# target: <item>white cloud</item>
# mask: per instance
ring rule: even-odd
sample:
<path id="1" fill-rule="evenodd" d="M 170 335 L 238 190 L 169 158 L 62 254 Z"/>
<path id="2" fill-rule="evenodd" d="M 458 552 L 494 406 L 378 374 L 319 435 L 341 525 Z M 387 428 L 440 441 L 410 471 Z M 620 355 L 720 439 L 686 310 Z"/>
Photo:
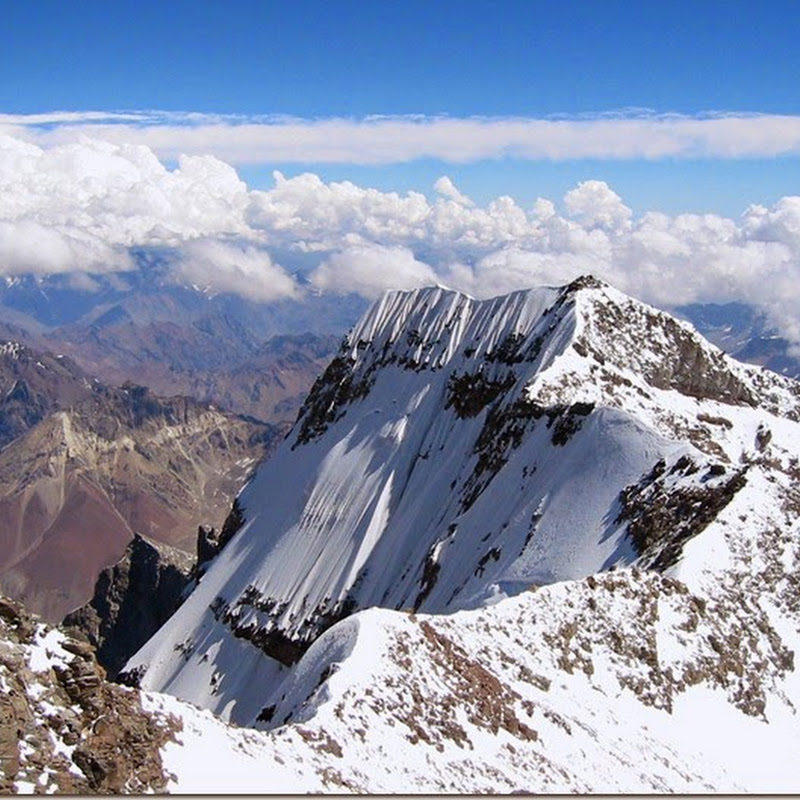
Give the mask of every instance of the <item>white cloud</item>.
<path id="1" fill-rule="evenodd" d="M 432 158 L 455 164 L 507 157 L 535 160 L 600 159 L 729 158 L 769 157 L 800 154 L 800 116 L 768 114 L 717 113 L 695 116 L 633 112 L 571 118 L 385 116 L 381 117 L 305 119 L 282 117 L 255 117 L 146 111 L 142 112 L 56 112 L 50 115 L 0 115 L 0 131 L 4 128 L 43 146 L 76 141 L 82 136 L 145 145 L 164 158 L 176 158 L 181 154 L 211 154 L 233 164 L 320 163 L 379 164 L 399 163 L 422 158 Z"/>
<path id="2" fill-rule="evenodd" d="M 620 197 L 603 181 L 590 180 L 579 183 L 577 187 L 567 192 L 564 199 L 565 204 L 571 215 L 578 218 L 591 227 L 600 227 L 610 230 L 629 227 L 632 211 L 624 205 Z"/>
<path id="3" fill-rule="evenodd" d="M 68 230 L 31 219 L 9 221 L 0 219 L 0 274 L 13 275 L 32 273 L 40 275 L 75 272 L 108 272 L 132 269 L 132 260 L 126 250 L 104 241 L 90 233 L 77 230 Z"/>
<path id="4" fill-rule="evenodd" d="M 0 134 L 0 271 L 8 275 L 23 272 L 47 273 L 72 271 L 107 272 L 131 268 L 126 248 L 139 245 L 159 245 L 178 246 L 193 239 L 211 236 L 239 236 L 256 241 L 260 237 L 245 222 L 245 210 L 250 201 L 247 189 L 232 167 L 210 156 L 182 156 L 176 170 L 168 170 L 149 149 L 140 145 L 115 144 L 89 139 L 46 149 Z"/>
<path id="5" fill-rule="evenodd" d="M 298 244 L 305 249 L 329 250 L 370 242 L 380 244 L 431 247 L 441 250 L 495 248 L 499 242 L 512 242 L 535 234 L 524 211 L 509 197 L 498 197 L 485 208 L 473 208 L 444 196 L 431 203 L 422 193 L 410 191 L 404 195 L 360 187 L 346 181 L 325 183 L 316 175 L 307 173 L 288 179 L 277 171 L 275 188 L 268 191 L 252 191 L 247 220 L 253 228 L 263 231 L 273 243 Z"/>
<path id="6" fill-rule="evenodd" d="M 437 283 L 437 275 L 431 267 L 417 260 L 411 251 L 401 246 L 367 245 L 363 244 L 346 248 L 331 255 L 311 274 L 311 282 L 320 289 L 336 293 L 356 292 L 369 299 L 375 299 L 389 289 L 411 289 Z"/>
<path id="7" fill-rule="evenodd" d="M 178 267 L 174 272 L 174 278 L 179 281 L 197 285 L 215 292 L 228 292 L 235 293 L 256 301 L 270 301 L 288 297 L 294 297 L 297 293 L 295 282 L 280 266 L 275 264 L 268 253 L 253 246 L 208 239 L 197 239 L 187 243 L 181 250 Z"/>
<path id="8" fill-rule="evenodd" d="M 434 184 L 434 189 L 439 195 L 452 201 L 459 205 L 472 208 L 475 204 L 470 198 L 462 194 L 448 176 L 441 176 Z"/>
<path id="9" fill-rule="evenodd" d="M 274 258 L 289 267 L 293 249 L 317 261 L 311 279 L 318 288 L 332 292 L 356 291 L 371 298 L 388 288 L 409 288 L 438 281 L 483 297 L 540 283 L 561 283 L 588 271 L 642 299 L 665 307 L 688 302 L 742 300 L 762 309 L 785 336 L 800 344 L 800 197 L 784 197 L 771 207 L 751 206 L 738 220 L 715 215 L 647 213 L 637 218 L 609 185 L 587 180 L 568 192 L 560 202 L 540 197 L 529 210 L 501 196 L 481 208 L 464 196 L 447 176 L 435 181 L 431 200 L 419 192 L 383 192 L 346 182 L 325 182 L 311 172 L 289 178 L 275 172 L 275 185 L 266 191 L 250 191 L 231 166 L 212 156 L 181 156 L 176 169 L 168 169 L 148 147 L 88 139 L 46 147 L 0 134 L 0 274 L 72 272 L 97 273 L 130 269 L 129 247 L 165 246 L 174 250 L 174 278 L 267 300 L 294 295 L 301 290 Z"/>
<path id="10" fill-rule="evenodd" d="M 318 176 L 308 173 L 287 180 L 280 172 L 274 172 L 276 185 L 271 191 L 252 191 L 246 220 L 255 229 L 263 231 L 274 242 L 303 245 L 310 249 L 328 250 L 369 241 L 393 243 L 414 238 L 417 233 L 421 233 L 430 209 L 425 196 L 412 191 L 403 196 L 392 192 L 386 193 L 373 189 L 365 189 L 348 182 L 326 184 Z"/>

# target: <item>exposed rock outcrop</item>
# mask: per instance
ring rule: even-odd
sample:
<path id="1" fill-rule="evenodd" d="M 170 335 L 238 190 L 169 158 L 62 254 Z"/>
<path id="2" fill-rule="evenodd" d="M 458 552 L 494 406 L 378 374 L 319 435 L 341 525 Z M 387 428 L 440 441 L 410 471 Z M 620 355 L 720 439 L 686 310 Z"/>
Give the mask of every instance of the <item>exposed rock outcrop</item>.
<path id="1" fill-rule="evenodd" d="M 0 444 L 0 449 L 26 433 L 29 429 L 54 412 L 87 399 L 92 393 L 92 385 L 83 371 L 69 358 L 36 351 L 15 341 L 0 342 Z"/>
<path id="2" fill-rule="evenodd" d="M 103 570 L 99 575 L 91 602 L 65 616 L 63 626 L 80 630 L 97 650 L 97 658 L 112 679 L 130 656 L 149 639 L 179 606 L 191 572 L 194 559 L 187 553 L 155 542 L 137 534 L 126 549 L 122 559 L 114 565 Z"/>
<path id="3" fill-rule="evenodd" d="M 234 498 L 231 509 L 220 530 L 208 525 L 202 525 L 198 527 L 196 564 L 193 570 L 193 576 L 199 578 L 205 571 L 208 565 L 222 550 L 243 525 L 245 520 L 238 498 Z"/>
<path id="4" fill-rule="evenodd" d="M 0 596 L 0 740 L 0 794 L 26 792 L 82 794 L 95 793 L 103 794 L 164 792 L 170 777 L 162 762 L 161 747 L 181 730 L 181 722 L 174 717 L 158 716 L 143 710 L 138 693 L 106 681 L 104 669 L 97 663 L 91 646 L 43 624 L 15 602 Z"/>

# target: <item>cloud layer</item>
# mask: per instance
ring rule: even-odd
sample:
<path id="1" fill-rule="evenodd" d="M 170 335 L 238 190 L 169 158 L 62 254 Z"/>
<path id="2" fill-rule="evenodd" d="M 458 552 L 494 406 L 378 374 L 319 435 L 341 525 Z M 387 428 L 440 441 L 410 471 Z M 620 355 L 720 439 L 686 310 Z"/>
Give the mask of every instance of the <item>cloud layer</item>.
<path id="1" fill-rule="evenodd" d="M 634 111 L 611 114 L 565 118 L 384 116 L 355 119 L 340 118 L 302 119 L 283 117 L 251 117 L 153 111 L 145 112 L 60 112 L 31 115 L 0 115 L 0 130 L 43 146 L 76 142 L 87 136 L 112 142 L 143 144 L 163 158 L 174 159 L 181 154 L 212 154 L 232 164 L 299 163 L 393 164 L 429 157 L 451 163 L 464 163 L 508 157 L 530 160 L 709 158 L 759 158 L 800 154 L 800 116 L 768 114 L 719 113 L 693 116 Z"/>
<path id="2" fill-rule="evenodd" d="M 180 156 L 177 168 L 168 170 L 149 147 L 88 139 L 45 147 L 0 133 L 0 274 L 119 271 L 133 268 L 129 248 L 155 246 L 172 250 L 174 278 L 267 301 L 302 294 L 290 271 L 293 251 L 316 264 L 308 277 L 318 289 L 331 293 L 357 292 L 371 299 L 387 288 L 405 288 L 438 282 L 484 297 L 531 285 L 565 282 L 583 273 L 593 273 L 639 298 L 666 307 L 688 302 L 741 300 L 759 306 L 786 337 L 800 344 L 800 196 L 784 197 L 772 207 L 752 206 L 737 220 L 714 215 L 647 213 L 637 218 L 607 183 L 586 180 L 569 191 L 558 203 L 542 198 L 526 210 L 509 197 L 500 197 L 480 208 L 445 175 L 435 182 L 431 199 L 418 192 L 383 192 L 346 182 L 325 182 L 310 172 L 289 179 L 276 172 L 273 189 L 249 190 L 231 166 L 211 156 Z"/>

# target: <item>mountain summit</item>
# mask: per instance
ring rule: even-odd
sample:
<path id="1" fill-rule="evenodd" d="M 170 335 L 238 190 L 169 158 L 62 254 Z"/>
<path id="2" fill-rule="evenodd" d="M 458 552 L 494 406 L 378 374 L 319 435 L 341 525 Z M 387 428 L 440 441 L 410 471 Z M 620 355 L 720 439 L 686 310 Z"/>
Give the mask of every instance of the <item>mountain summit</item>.
<path id="1" fill-rule="evenodd" d="M 574 580 L 631 565 L 674 575 L 704 573 L 706 565 L 685 555 L 701 531 L 706 542 L 753 528 L 750 516 L 797 468 L 800 384 L 734 361 L 701 338 L 691 326 L 634 300 L 589 276 L 562 287 L 533 289 L 482 302 L 442 287 L 387 294 L 364 315 L 311 391 L 279 453 L 262 465 L 238 498 L 233 519 L 238 531 L 173 618 L 127 665 L 126 678 L 204 706 L 240 724 L 252 724 L 309 646 L 337 621 L 368 607 L 438 614 L 488 607 L 537 586 Z"/>

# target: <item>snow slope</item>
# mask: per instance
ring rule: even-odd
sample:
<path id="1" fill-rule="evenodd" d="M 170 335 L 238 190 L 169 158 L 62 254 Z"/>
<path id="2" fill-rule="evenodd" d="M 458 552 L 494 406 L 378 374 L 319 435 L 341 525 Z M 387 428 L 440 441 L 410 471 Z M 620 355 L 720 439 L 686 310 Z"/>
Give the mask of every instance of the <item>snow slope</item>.
<path id="1" fill-rule="evenodd" d="M 800 687 L 793 657 L 800 644 L 800 606 L 797 602 L 800 559 L 800 499 L 796 456 L 771 443 L 748 466 L 749 494 L 741 490 L 720 512 L 715 523 L 686 543 L 683 559 L 664 573 L 627 567 L 531 590 L 487 607 L 441 616 L 377 609 L 360 612 L 330 628 L 272 688 L 254 682 L 241 690 L 264 703 L 254 730 L 228 727 L 219 719 L 164 694 L 144 694 L 144 707 L 183 719 L 181 736 L 161 749 L 165 768 L 174 775 L 167 788 L 174 791 L 299 792 L 590 792 L 781 793 L 798 791 L 796 756 L 800 742 L 797 708 Z"/>
<path id="2" fill-rule="evenodd" d="M 142 686 L 147 707 L 182 718 L 182 736 L 161 748 L 173 789 L 184 791 L 569 791 L 620 792 L 796 791 L 799 683 L 793 666 L 800 630 L 800 384 L 730 360 L 685 324 L 587 277 L 565 287 L 537 289 L 482 302 L 442 288 L 388 294 L 364 316 L 316 385 L 278 455 L 262 465 L 238 498 L 237 531 L 175 615 L 127 665 L 128 679 Z"/>
<path id="3" fill-rule="evenodd" d="M 776 549 L 762 553 L 751 576 L 749 559 L 778 517 L 765 514 L 761 524 L 735 530 L 734 521 L 751 509 L 738 496 L 723 513 L 725 569 L 711 559 L 699 580 L 682 581 L 656 572 L 625 568 L 524 593 L 487 608 L 446 615 L 427 615 L 376 609 L 357 613 L 324 633 L 269 697 L 256 730 L 229 728 L 207 711 L 199 712 L 166 695 L 146 695 L 144 706 L 184 719 L 180 742 L 166 744 L 161 756 L 174 777 L 167 788 L 178 791 L 438 793 L 445 792 L 687 792 L 797 792 L 796 755 L 800 740 L 796 708 L 799 687 L 792 654 L 800 643 L 797 609 L 789 610 L 797 588 L 764 577 L 777 574 Z M 785 546 L 779 557 L 798 563 L 797 520 L 781 539 Z M 765 502 L 795 490 L 779 479 L 762 488 Z M 713 591 L 701 585 L 715 579 Z"/>
<path id="4" fill-rule="evenodd" d="M 357 613 L 326 631 L 278 685 L 262 695 L 266 703 L 255 729 L 227 725 L 217 717 L 168 695 L 115 688 L 115 715 L 121 699 L 131 711 L 111 726 L 98 724 L 110 706 L 101 684 L 75 684 L 77 648 L 56 631 L 18 621 L 0 637 L 0 685 L 16 716 L 2 717 L 15 724 L 22 694 L 28 709 L 23 738 L 17 741 L 10 787 L 17 791 L 86 789 L 98 772 L 76 753 L 99 752 L 97 737 L 108 736 L 117 792 L 139 789 L 143 763 L 156 790 L 188 793 L 415 792 L 690 792 L 797 792 L 796 756 L 800 735 L 795 706 L 799 687 L 792 654 L 799 644 L 796 573 L 800 555 L 797 518 L 783 528 L 783 505 L 798 501 L 797 480 L 761 462 L 752 466 L 761 504 L 751 505 L 741 493 L 721 512 L 719 541 L 690 554 L 708 538 L 703 532 L 685 548 L 696 572 L 681 579 L 631 567 L 539 588 L 485 608 L 448 615 L 429 615 L 374 609 Z M 150 730 L 146 760 L 138 730 Z M 118 727 L 135 732 L 135 738 L 117 736 Z M 42 736 L 52 754 L 43 764 Z M 241 692 L 259 693 L 260 686 L 241 686 Z M 752 519 L 748 526 L 734 524 L 742 515 Z"/>
<path id="5" fill-rule="evenodd" d="M 440 614 L 486 606 L 535 586 L 579 578 L 634 562 L 664 570 L 679 560 L 682 546 L 703 529 L 709 541 L 719 534 L 718 514 L 735 496 L 757 492 L 745 473 L 768 436 L 796 453 L 800 388 L 795 383 L 734 362 L 704 340 L 691 328 L 588 277 L 564 287 L 525 291 L 482 302 L 443 288 L 391 293 L 375 304 L 345 340 L 340 352 L 312 390 L 294 428 L 277 455 L 263 465 L 237 499 L 245 522 L 174 617 L 128 664 L 127 673 L 145 688 L 172 693 L 240 724 L 253 724 L 272 686 L 281 682 L 318 634 L 357 609 L 375 606 Z"/>

